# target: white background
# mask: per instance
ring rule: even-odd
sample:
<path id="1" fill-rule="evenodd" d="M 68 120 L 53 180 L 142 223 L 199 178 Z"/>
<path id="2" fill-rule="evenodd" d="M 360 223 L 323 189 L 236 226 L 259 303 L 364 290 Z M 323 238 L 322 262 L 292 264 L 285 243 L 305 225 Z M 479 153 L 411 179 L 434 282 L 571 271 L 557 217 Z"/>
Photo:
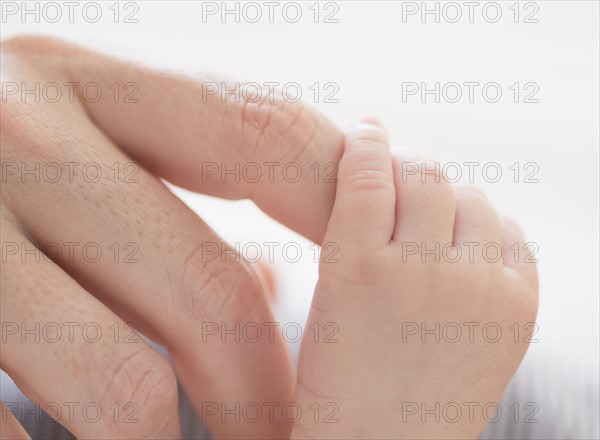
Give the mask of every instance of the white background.
<path id="1" fill-rule="evenodd" d="M 233 15 L 223 24 L 218 14 L 203 21 L 201 2 L 138 2 L 137 23 L 114 23 L 110 2 L 101 2 L 104 16 L 98 23 L 88 23 L 77 13 L 73 24 L 64 17 L 58 23 L 36 22 L 32 16 L 23 24 L 20 17 L 3 17 L 2 37 L 28 32 L 58 35 L 159 66 L 187 72 L 209 70 L 242 80 L 302 83 L 305 102 L 313 101 L 309 84 L 334 82 L 338 84 L 337 103 L 314 104 L 343 128 L 355 117 L 375 114 L 388 125 L 393 144 L 421 148 L 442 162 L 500 162 L 505 173 L 498 183 L 487 183 L 478 172 L 476 180 L 500 211 L 519 220 L 529 240 L 537 243 L 541 284 L 538 343 L 531 346 L 528 357 L 545 357 L 550 353 L 584 366 L 593 383 L 598 381 L 599 335 L 598 235 L 599 65 L 598 2 L 554 1 L 536 2 L 538 23 L 513 23 L 512 2 L 500 2 L 503 16 L 496 24 L 484 20 L 481 6 L 475 10 L 474 23 L 469 23 L 466 6 L 462 7 L 463 17 L 458 23 L 437 22 L 429 15 L 425 24 L 418 15 L 402 18 L 403 2 L 338 2 L 337 23 L 313 23 L 312 2 L 302 3 L 303 18 L 297 23 L 288 23 L 277 8 L 274 23 L 268 23 L 266 6 L 259 23 L 236 23 Z M 182 191 L 176 192 L 229 242 L 301 242 L 304 255 L 298 263 L 286 263 L 279 252 L 275 267 L 282 320 L 303 321 L 318 274 L 308 242 L 265 216 L 249 202 L 226 202 Z M 496 104 L 485 102 L 478 88 L 472 104 L 464 97 L 459 103 L 433 102 L 431 95 L 425 104 L 415 95 L 402 102 L 402 82 L 496 82 L 502 86 L 503 98 Z M 515 183 L 508 164 L 532 162 L 539 164 L 538 183 Z M 538 103 L 514 103 L 510 84 L 536 82 Z"/>

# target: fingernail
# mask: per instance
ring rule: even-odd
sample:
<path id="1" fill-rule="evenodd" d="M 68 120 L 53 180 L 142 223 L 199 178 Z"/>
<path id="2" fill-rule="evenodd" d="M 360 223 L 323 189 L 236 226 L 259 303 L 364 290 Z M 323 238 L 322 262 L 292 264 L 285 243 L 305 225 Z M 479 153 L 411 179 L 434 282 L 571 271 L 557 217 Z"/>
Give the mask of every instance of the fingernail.
<path id="1" fill-rule="evenodd" d="M 377 118 L 372 116 L 368 116 L 366 117 L 362 117 L 356 122 L 360 123 L 373 126 L 376 127 L 383 128 L 384 126 L 382 122 Z"/>
<path id="2" fill-rule="evenodd" d="M 377 118 L 370 116 L 365 116 L 367 117 L 362 117 L 354 119 L 350 125 L 350 127 L 354 127 L 363 125 L 364 126 L 375 127 L 380 128 L 384 128 L 384 127 L 381 121 Z"/>
<path id="3" fill-rule="evenodd" d="M 370 116 L 356 119 L 351 125 L 348 131 L 349 133 L 360 132 L 366 130 L 372 129 L 376 129 L 380 130 L 387 136 L 388 133 L 386 128 L 381 121 L 377 118 Z"/>

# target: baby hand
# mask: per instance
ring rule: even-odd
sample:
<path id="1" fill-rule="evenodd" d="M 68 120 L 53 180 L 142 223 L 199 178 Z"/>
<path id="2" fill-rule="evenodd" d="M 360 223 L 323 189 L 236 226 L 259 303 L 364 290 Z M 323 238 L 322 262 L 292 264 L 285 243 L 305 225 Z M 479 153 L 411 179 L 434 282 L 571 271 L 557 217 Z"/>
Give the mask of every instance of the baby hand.
<path id="1" fill-rule="evenodd" d="M 334 338 L 305 337 L 300 354 L 296 397 L 302 408 L 311 408 L 313 412 L 296 423 L 292 438 L 476 438 L 485 427 L 527 348 L 526 330 L 533 328 L 537 309 L 537 276 L 534 264 L 515 261 L 514 244 L 523 249 L 525 241 L 517 225 L 500 218 L 482 194 L 476 189 L 451 186 L 432 163 L 415 157 L 391 157 L 385 129 L 374 119 L 364 119 L 350 129 L 339 170 L 336 199 L 324 241 L 319 277 L 307 325 L 311 329 L 336 329 Z M 336 255 L 325 251 L 334 247 Z"/>

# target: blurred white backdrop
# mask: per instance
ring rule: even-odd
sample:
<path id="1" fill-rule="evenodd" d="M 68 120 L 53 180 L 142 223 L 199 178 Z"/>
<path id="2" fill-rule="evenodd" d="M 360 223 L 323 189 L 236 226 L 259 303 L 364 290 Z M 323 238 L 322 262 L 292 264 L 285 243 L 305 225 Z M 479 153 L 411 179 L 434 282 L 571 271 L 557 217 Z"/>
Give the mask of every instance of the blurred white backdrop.
<path id="1" fill-rule="evenodd" d="M 263 17 L 257 24 L 229 17 L 224 24 L 219 15 L 203 16 L 203 2 L 154 2 L 137 2 L 136 23 L 114 23 L 108 2 L 102 4 L 103 18 L 91 24 L 76 14 L 73 24 L 64 18 L 56 23 L 3 16 L 2 38 L 29 32 L 57 35 L 147 63 L 184 72 L 209 70 L 242 80 L 261 82 L 300 82 L 306 102 L 315 101 L 308 87 L 316 82 L 337 84 L 336 103 L 312 103 L 343 128 L 355 117 L 374 114 L 387 124 L 394 144 L 419 148 L 443 162 L 498 162 L 505 173 L 498 183 L 488 183 L 478 171 L 475 182 L 487 192 L 498 210 L 519 220 L 529 240 L 537 243 L 541 284 L 538 343 L 532 345 L 526 357 L 542 357 L 552 353 L 581 365 L 598 381 L 599 358 L 598 205 L 599 102 L 599 3 L 595 1 L 540 1 L 531 6 L 519 3 L 519 23 L 514 23 L 514 2 L 499 2 L 503 16 L 494 24 L 483 18 L 481 1 L 470 24 L 464 2 L 458 2 L 464 17 L 455 24 L 443 19 L 438 24 L 430 15 L 424 24 L 419 15 L 402 15 L 411 2 L 335 2 L 337 23 L 324 23 L 324 15 L 334 7 L 319 3 L 320 23 L 313 23 L 312 2 L 301 3 L 303 19 L 289 24 L 276 9 L 274 23 L 268 23 L 267 8 L 261 1 Z M 265 216 L 249 202 L 227 202 L 176 189 L 176 193 L 229 242 L 301 242 L 304 255 L 297 263 L 286 262 L 279 251 L 275 265 L 281 321 L 304 321 L 318 272 L 308 242 Z M 503 95 L 498 103 L 487 103 L 477 88 L 473 104 L 465 96 L 457 103 L 435 103 L 431 95 L 424 104 L 418 95 L 406 97 L 403 103 L 402 83 L 471 82 L 501 84 Z M 538 164 L 537 183 L 515 182 L 508 168 L 513 162 Z M 522 86 L 530 82 L 537 84 L 536 103 L 522 102 L 529 91 Z M 517 104 L 510 86 L 518 81 L 522 90 Z M 525 17 L 531 12 L 538 23 L 526 23 Z M 448 18 L 456 13 L 447 9 Z"/>

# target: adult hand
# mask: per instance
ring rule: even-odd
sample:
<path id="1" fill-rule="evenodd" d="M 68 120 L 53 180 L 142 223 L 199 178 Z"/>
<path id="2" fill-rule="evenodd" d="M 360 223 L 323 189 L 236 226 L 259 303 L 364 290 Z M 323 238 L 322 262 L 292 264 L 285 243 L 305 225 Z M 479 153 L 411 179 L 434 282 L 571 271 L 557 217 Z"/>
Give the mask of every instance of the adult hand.
<path id="1" fill-rule="evenodd" d="M 58 421 L 78 437 L 176 438 L 180 435 L 175 375 L 169 363 L 141 339 L 126 344 L 127 322 L 135 322 L 142 334 L 167 347 L 181 381 L 199 412 L 208 401 L 230 410 L 238 402 L 287 402 L 292 400 L 294 381 L 283 341 L 276 335 L 274 343 L 264 337 L 256 343 L 215 338 L 203 342 L 203 322 L 224 323 L 229 326 L 273 321 L 260 284 L 254 272 L 227 248 L 208 258 L 202 244 L 224 242 L 160 182 L 159 177 L 198 192 L 231 199 L 250 198 L 269 215 L 316 242 L 322 240 L 334 200 L 335 186 L 309 171 L 311 166 L 338 162 L 343 144 L 342 133 L 327 119 L 308 107 L 265 94 L 256 102 L 206 92 L 201 84 L 214 78 L 189 79 L 137 66 L 69 43 L 45 37 L 21 37 L 1 42 L 2 83 L 1 138 L 2 181 L 1 202 L 2 248 L 2 367 L 31 400 L 42 403 L 93 402 L 101 407 L 103 416 L 95 423 L 64 411 Z M 256 423 L 231 423 L 211 417 L 211 429 L 216 437 L 286 437 L 291 428 L 276 411 L 275 421 L 263 417 Z M 221 171 L 240 169 L 252 161 L 266 170 L 258 181 L 223 179 Z M 62 326 L 63 338 L 27 338 L 27 328 L 48 328 L 49 322 Z M 298 182 L 280 171 L 287 162 L 303 169 Z M 102 338 L 86 337 L 81 328 L 89 322 Z M 122 423 L 133 412 L 138 423 Z M 45 254 L 31 255 L 35 243 Z M 65 325 L 74 332 L 68 339 Z M 7 430 L 15 421 L 7 419 Z M 56 86 L 62 95 L 57 101 Z"/>

